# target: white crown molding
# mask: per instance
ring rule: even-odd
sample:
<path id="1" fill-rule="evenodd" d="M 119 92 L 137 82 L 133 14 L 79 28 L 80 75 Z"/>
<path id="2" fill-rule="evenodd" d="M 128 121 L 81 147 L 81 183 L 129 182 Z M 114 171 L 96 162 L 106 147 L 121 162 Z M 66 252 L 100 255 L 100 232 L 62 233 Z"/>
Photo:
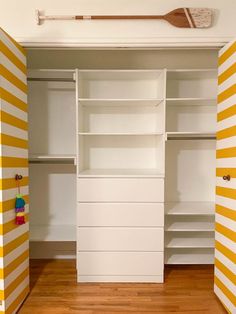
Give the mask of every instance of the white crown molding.
<path id="1" fill-rule="evenodd" d="M 17 41 L 27 48 L 214 48 L 218 48 L 222 47 L 234 38 L 229 36 L 227 37 L 163 37 L 127 38 L 88 38 L 90 37 L 82 38 L 42 38 L 44 37 L 31 39 L 27 38 L 16 38 Z"/>

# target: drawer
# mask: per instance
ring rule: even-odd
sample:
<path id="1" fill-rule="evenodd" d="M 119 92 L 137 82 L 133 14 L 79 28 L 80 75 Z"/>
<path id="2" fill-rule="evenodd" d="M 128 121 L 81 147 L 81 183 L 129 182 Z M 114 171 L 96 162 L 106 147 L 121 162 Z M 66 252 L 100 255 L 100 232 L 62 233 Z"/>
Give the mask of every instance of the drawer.
<path id="1" fill-rule="evenodd" d="M 97 227 L 110 226 L 110 227 L 115 226 L 120 227 L 124 226 L 131 227 L 146 227 L 144 226 L 163 227 L 164 225 L 164 203 L 78 203 L 77 208 L 77 225 L 86 227 L 91 226 Z"/>
<path id="2" fill-rule="evenodd" d="M 147 276 L 162 276 L 164 267 L 163 260 L 163 252 L 79 252 L 77 255 L 77 268 L 80 276 Z"/>
<path id="3" fill-rule="evenodd" d="M 163 228 L 136 228 L 110 227 L 105 228 L 101 227 L 98 228 L 94 227 L 87 228 L 85 227 L 79 227 L 78 230 L 78 246 L 79 251 L 163 251 L 163 243 L 164 233 Z"/>
<path id="4" fill-rule="evenodd" d="M 78 201 L 81 202 L 164 202 L 164 180 L 157 178 L 79 178 L 77 186 L 78 190 Z"/>

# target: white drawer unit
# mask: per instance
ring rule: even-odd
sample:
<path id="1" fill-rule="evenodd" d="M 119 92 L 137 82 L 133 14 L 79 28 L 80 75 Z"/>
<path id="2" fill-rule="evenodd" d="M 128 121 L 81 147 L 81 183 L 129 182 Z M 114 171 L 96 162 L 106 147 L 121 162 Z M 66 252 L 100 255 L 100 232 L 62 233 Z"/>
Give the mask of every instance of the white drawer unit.
<path id="1" fill-rule="evenodd" d="M 79 203 L 77 206 L 77 225 L 81 227 L 103 227 L 108 226 L 121 227 L 119 226 L 128 227 L 164 227 L 164 207 L 163 203 Z"/>
<path id="2" fill-rule="evenodd" d="M 78 190 L 78 201 L 81 202 L 164 202 L 164 180 L 157 178 L 79 178 L 77 186 Z"/>
<path id="3" fill-rule="evenodd" d="M 148 281 L 162 282 L 163 278 L 163 252 L 79 252 L 77 261 L 78 265 L 77 266 L 79 270 L 79 281 L 95 281 L 99 282 L 114 281 Z"/>
<path id="4" fill-rule="evenodd" d="M 143 251 L 152 252 L 163 251 L 163 228 L 143 228 L 113 227 L 80 227 L 78 230 L 78 247 L 80 252 L 85 251 Z"/>

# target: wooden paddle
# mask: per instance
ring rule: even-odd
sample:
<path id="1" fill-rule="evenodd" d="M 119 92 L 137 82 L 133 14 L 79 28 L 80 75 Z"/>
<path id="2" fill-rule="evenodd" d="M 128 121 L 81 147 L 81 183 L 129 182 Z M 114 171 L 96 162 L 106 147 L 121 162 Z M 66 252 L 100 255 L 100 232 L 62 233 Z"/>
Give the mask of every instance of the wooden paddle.
<path id="1" fill-rule="evenodd" d="M 212 10 L 207 8 L 178 8 L 164 15 L 86 15 L 64 16 L 52 16 L 54 15 L 48 16 L 40 15 L 40 11 L 36 9 L 36 13 L 37 25 L 43 20 L 132 20 L 139 19 L 137 20 L 162 19 L 167 21 L 171 24 L 177 27 L 184 28 L 207 28 L 211 26 L 212 22 Z"/>

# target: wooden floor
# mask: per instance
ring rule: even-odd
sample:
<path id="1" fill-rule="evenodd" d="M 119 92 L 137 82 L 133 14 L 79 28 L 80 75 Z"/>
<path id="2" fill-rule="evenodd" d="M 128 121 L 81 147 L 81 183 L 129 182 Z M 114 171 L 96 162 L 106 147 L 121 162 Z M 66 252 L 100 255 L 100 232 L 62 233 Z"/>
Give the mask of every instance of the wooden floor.
<path id="1" fill-rule="evenodd" d="M 90 314 L 94 313 L 99 314 L 103 314 L 122 313 L 126 314 L 133 313 L 137 314 L 152 313 L 164 314 L 173 313 L 211 314 L 226 313 L 224 309 L 213 293 L 213 266 L 202 266 L 166 267 L 165 272 L 165 284 L 76 284 L 75 262 L 70 260 L 45 261 L 41 260 L 33 260 L 31 263 L 31 293 L 18 313 L 23 314 L 48 314 L 52 313 L 57 314 L 72 314 L 79 313 Z"/>

